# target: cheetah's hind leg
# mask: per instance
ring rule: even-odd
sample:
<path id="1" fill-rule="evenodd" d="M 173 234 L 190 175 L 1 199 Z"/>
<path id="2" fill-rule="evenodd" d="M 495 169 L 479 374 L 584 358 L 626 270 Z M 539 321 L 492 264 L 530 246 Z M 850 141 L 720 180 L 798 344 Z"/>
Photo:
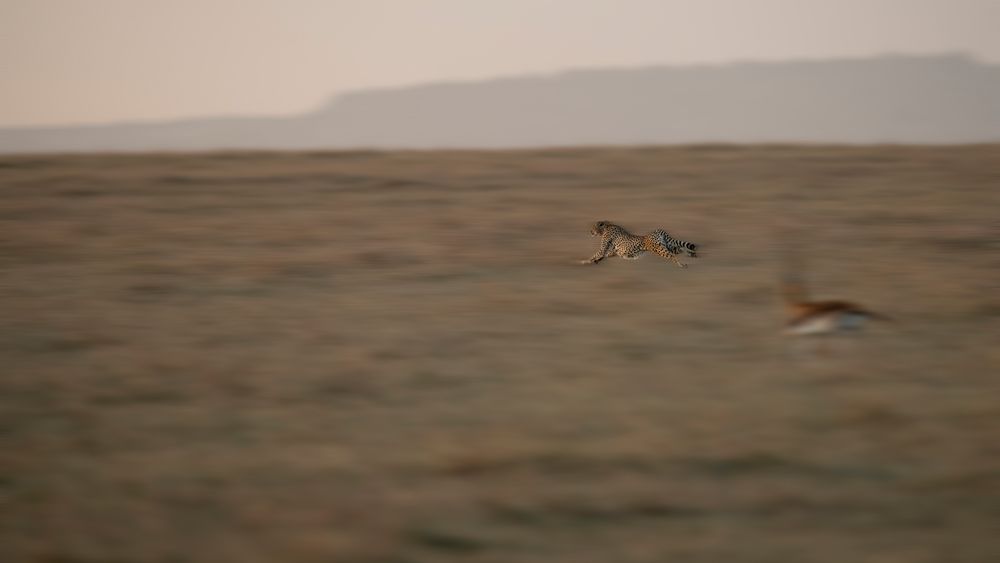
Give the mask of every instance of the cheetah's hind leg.
<path id="1" fill-rule="evenodd" d="M 668 250 L 661 244 L 656 244 L 654 247 L 654 251 L 659 255 L 664 258 L 676 264 L 679 268 L 686 269 L 688 266 L 684 263 L 680 261 L 676 255 Z"/>

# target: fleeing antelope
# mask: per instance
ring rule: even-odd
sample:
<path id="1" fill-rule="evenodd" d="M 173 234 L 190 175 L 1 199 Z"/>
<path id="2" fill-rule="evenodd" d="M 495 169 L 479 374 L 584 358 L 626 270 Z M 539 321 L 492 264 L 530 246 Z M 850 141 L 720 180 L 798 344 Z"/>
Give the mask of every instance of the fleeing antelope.
<path id="1" fill-rule="evenodd" d="M 785 282 L 783 289 L 787 317 L 784 334 L 798 336 L 846 332 L 859 329 L 868 321 L 873 319 L 889 321 L 888 317 L 870 311 L 853 302 L 836 300 L 814 301 L 806 299 L 805 293 L 801 285 Z"/>

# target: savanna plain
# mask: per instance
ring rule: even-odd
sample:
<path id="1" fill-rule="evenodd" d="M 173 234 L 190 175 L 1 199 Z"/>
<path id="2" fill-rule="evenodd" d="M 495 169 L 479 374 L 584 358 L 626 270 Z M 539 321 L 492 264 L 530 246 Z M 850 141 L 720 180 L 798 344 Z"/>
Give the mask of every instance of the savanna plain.
<path id="1" fill-rule="evenodd" d="M 484 563 L 783 562 L 986 563 L 1000 561 L 1000 221 L 1000 146 L 702 146 L 518 151 L 330 152 L 3 156 L 0 166 L 0 560 L 13 563 L 184 562 Z M 857 334 L 799 339 L 784 336 L 779 282 L 791 275 L 804 279 L 814 297 L 855 300 L 894 319 Z M 609 219 L 641 233 L 659 227 L 702 246 L 684 270 L 656 257 L 581 265 L 598 247 L 589 225 Z"/>

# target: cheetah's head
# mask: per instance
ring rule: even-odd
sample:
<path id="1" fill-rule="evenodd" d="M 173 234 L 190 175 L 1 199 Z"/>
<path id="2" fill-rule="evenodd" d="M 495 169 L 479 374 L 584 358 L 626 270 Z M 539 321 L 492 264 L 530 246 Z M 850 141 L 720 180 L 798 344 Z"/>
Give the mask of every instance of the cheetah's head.
<path id="1" fill-rule="evenodd" d="M 602 236 L 611 224 L 610 222 L 606 221 L 599 221 L 592 226 L 591 233 L 592 236 Z"/>

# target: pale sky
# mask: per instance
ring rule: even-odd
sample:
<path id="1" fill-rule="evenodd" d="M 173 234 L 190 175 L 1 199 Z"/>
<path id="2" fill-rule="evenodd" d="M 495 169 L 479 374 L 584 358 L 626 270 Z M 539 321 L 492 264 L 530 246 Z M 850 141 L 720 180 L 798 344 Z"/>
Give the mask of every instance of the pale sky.
<path id="1" fill-rule="evenodd" d="M 557 71 L 575 68 L 867 56 L 875 54 L 965 52 L 985 62 L 1000 63 L 1000 0 L 0 0 L 0 126 L 96 123 L 221 115 L 295 114 L 317 108 L 334 94 L 360 89 Z"/>

